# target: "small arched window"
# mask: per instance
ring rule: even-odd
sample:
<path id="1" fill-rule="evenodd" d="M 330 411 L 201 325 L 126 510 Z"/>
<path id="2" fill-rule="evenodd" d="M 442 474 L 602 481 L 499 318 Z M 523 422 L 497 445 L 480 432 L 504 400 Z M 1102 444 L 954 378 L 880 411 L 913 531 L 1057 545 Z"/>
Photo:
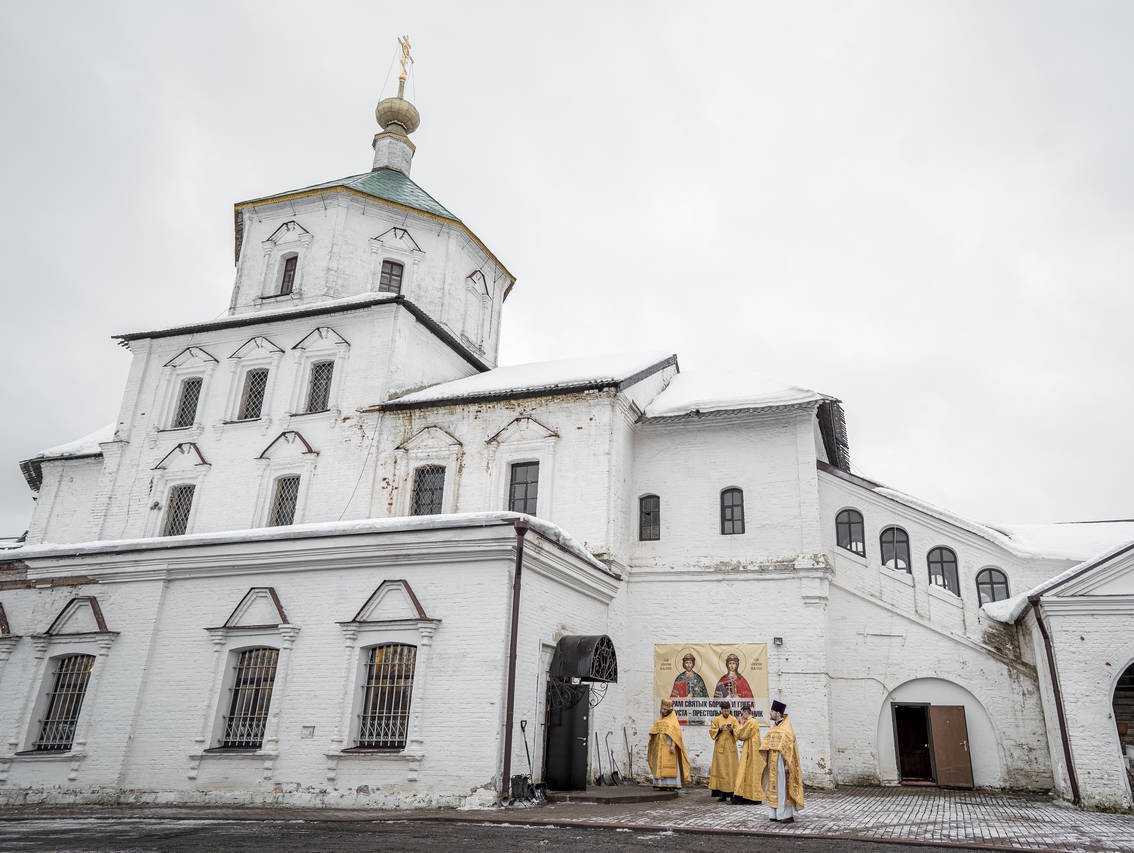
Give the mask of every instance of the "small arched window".
<path id="1" fill-rule="evenodd" d="M 957 558 L 955 552 L 946 547 L 937 547 L 929 551 L 927 559 L 930 583 L 948 590 L 954 594 L 960 596 Z"/>
<path id="2" fill-rule="evenodd" d="M 852 509 L 844 509 L 837 514 L 836 523 L 837 542 L 838 546 L 861 556 L 865 556 L 865 541 L 863 516 L 859 511 Z"/>
<path id="3" fill-rule="evenodd" d="M 741 534 L 745 532 L 743 492 L 738 488 L 728 488 L 721 492 L 720 501 L 721 535 Z"/>
<path id="4" fill-rule="evenodd" d="M 882 564 L 886 568 L 911 573 L 910 544 L 908 534 L 899 527 L 892 526 L 884 529 L 880 535 L 880 548 Z"/>
<path id="5" fill-rule="evenodd" d="M 282 260 L 281 275 L 278 292 L 279 295 L 290 295 L 294 289 L 298 260 L 298 255 L 293 253 L 285 256 Z"/>
<path id="6" fill-rule="evenodd" d="M 639 500 L 639 539 L 643 541 L 660 540 L 660 498 L 656 495 L 644 495 Z"/>
<path id="7" fill-rule="evenodd" d="M 985 567 L 977 574 L 976 581 L 979 605 L 1007 599 L 1010 595 L 1007 577 L 1003 571 L 995 567 Z"/>
<path id="8" fill-rule="evenodd" d="M 390 260 L 385 260 L 382 264 L 378 292 L 383 293 L 392 293 L 396 294 L 400 293 L 402 282 L 404 267 L 402 263 Z"/>

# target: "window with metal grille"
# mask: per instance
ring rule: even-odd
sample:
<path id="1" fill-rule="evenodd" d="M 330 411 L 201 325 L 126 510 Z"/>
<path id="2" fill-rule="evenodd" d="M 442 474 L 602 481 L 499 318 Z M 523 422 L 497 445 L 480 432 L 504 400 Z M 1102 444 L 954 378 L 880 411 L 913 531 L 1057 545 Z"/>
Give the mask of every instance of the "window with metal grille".
<path id="1" fill-rule="evenodd" d="M 279 295 L 288 295 L 293 292 L 298 260 L 297 255 L 295 255 L 285 258 L 281 278 L 279 290 Z"/>
<path id="2" fill-rule="evenodd" d="M 994 567 L 985 567 L 976 575 L 976 582 L 979 605 L 1006 599 L 1010 596 L 1007 576 L 1003 571 Z"/>
<path id="3" fill-rule="evenodd" d="M 837 514 L 836 521 L 837 545 L 861 556 L 865 556 L 865 545 L 864 522 L 862 514 L 858 511 L 853 509 L 844 509 Z"/>
<path id="4" fill-rule="evenodd" d="M 162 532 L 162 536 L 180 536 L 186 533 L 195 491 L 195 484 L 179 484 L 170 488 L 166 502 L 166 512 Z"/>
<path id="5" fill-rule="evenodd" d="M 660 498 L 656 495 L 646 495 L 639 498 L 639 540 L 660 540 Z"/>
<path id="6" fill-rule="evenodd" d="M 258 748 L 262 745 L 269 711 L 278 657 L 278 649 L 264 647 L 241 650 L 238 656 L 231 691 L 228 713 L 225 717 L 221 748 Z"/>
<path id="7" fill-rule="evenodd" d="M 48 696 L 44 718 L 40 722 L 39 735 L 33 745 L 34 751 L 69 751 L 73 744 L 79 715 L 95 659 L 93 655 L 79 655 L 57 657 L 51 692 Z"/>
<path id="8" fill-rule="evenodd" d="M 514 512 L 526 513 L 532 515 L 536 515 L 538 484 L 539 462 L 525 462 L 511 465 L 509 497 L 509 509 Z"/>
<path id="9" fill-rule="evenodd" d="M 277 478 L 275 485 L 272 506 L 269 521 L 269 526 L 282 526 L 294 524 L 300 481 L 300 475 L 289 475 Z"/>
<path id="10" fill-rule="evenodd" d="M 182 381 L 177 406 L 171 428 L 180 428 L 192 426 L 195 420 L 203 381 L 202 377 L 188 377 Z"/>
<path id="11" fill-rule="evenodd" d="M 743 493 L 739 488 L 730 488 L 722 491 L 720 499 L 721 511 L 721 535 L 741 534 L 745 532 Z"/>
<path id="12" fill-rule="evenodd" d="M 382 262 L 380 277 L 379 292 L 400 293 L 404 268 L 402 263 L 394 261 L 387 260 Z"/>
<path id="13" fill-rule="evenodd" d="M 330 394 L 334 368 L 334 361 L 320 361 L 312 364 L 310 371 L 306 410 L 306 412 L 323 412 L 329 409 Z"/>
<path id="14" fill-rule="evenodd" d="M 880 546 L 882 565 L 887 568 L 912 573 L 910 551 L 909 535 L 903 529 L 891 526 L 883 530 L 880 535 Z"/>
<path id="15" fill-rule="evenodd" d="M 369 649 L 357 745 L 362 748 L 403 749 L 407 739 L 416 654 L 416 647 L 402 644 L 383 644 Z"/>
<path id="16" fill-rule="evenodd" d="M 241 421 L 261 418 L 262 411 L 269 371 L 261 368 L 249 370 L 245 376 L 245 380 L 238 417 Z"/>
<path id="17" fill-rule="evenodd" d="M 930 583 L 943 588 L 960 597 L 960 589 L 958 575 L 958 567 L 956 555 L 951 549 L 944 547 L 937 547 L 929 551 L 927 559 Z"/>
<path id="18" fill-rule="evenodd" d="M 428 465 L 417 468 L 415 472 L 412 499 L 412 515 L 429 515 L 442 513 L 442 504 L 445 476 L 445 466 Z"/>

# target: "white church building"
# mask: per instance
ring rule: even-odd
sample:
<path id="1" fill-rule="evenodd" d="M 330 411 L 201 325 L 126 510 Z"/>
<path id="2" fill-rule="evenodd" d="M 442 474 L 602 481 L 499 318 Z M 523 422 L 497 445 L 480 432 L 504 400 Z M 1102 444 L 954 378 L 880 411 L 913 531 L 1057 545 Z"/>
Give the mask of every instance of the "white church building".
<path id="1" fill-rule="evenodd" d="M 786 701 L 800 739 L 806 784 L 914 784 L 1049 790 L 1089 807 L 1132 807 L 1126 748 L 1134 734 L 1134 522 L 995 528 L 965 520 L 865 478 L 853 468 L 841 402 L 821 392 L 683 373 L 671 351 L 599 356 L 505 367 L 496 360 L 513 274 L 471 228 L 410 178 L 418 113 L 401 95 L 380 102 L 371 171 L 235 205 L 236 281 L 223 319 L 116 336 L 134 357 L 115 423 L 20 463 L 36 503 L 25 538 L 0 543 L 0 802 L 202 802 L 377 806 L 464 805 L 507 799 L 516 773 L 553 783 L 571 786 L 614 755 L 623 773 L 645 774 L 645 733 L 656 714 L 655 645 L 764 643 L 769 696 Z M 694 771 L 706 774 L 711 751 L 703 729 L 687 726 Z"/>

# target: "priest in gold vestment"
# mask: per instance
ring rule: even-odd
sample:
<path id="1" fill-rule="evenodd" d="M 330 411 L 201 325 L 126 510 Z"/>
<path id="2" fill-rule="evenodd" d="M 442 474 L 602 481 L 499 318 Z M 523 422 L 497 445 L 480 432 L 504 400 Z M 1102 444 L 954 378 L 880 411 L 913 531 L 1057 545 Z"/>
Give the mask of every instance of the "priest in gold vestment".
<path id="1" fill-rule="evenodd" d="M 649 733 L 648 763 L 653 776 L 655 788 L 680 788 L 683 783 L 690 783 L 690 768 L 688 756 L 685 750 L 680 724 L 673 710 L 673 701 L 669 697 L 661 699 L 660 716 L 654 723 Z"/>
<path id="2" fill-rule="evenodd" d="M 761 734 L 757 719 L 746 710 L 742 712 L 742 724 L 735 732 L 737 740 L 743 742 L 743 750 L 739 761 L 732 802 L 737 805 L 760 804 L 766 797 L 762 778 L 765 770 L 765 759 L 761 749 Z"/>
<path id="3" fill-rule="evenodd" d="M 771 717 L 773 724 L 764 737 L 760 748 L 766 762 L 765 789 L 771 813 L 770 821 L 794 823 L 794 812 L 804 807 L 803 791 L 797 742 L 792 724 L 786 713 L 786 704 L 774 699 L 771 704 Z"/>
<path id="4" fill-rule="evenodd" d="M 712 797 L 727 799 L 733 792 L 738 764 L 736 740 L 734 731 L 741 723 L 731 715 L 731 707 L 729 702 L 721 702 L 721 714 L 714 718 L 710 725 L 709 734 L 714 743 L 714 749 L 708 785 Z"/>

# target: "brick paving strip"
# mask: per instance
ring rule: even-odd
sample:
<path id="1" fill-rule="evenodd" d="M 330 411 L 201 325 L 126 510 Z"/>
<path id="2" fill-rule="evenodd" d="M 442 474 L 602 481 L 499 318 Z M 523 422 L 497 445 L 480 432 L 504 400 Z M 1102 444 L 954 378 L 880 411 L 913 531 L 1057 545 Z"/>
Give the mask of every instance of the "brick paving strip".
<path id="1" fill-rule="evenodd" d="M 569 802 L 537 807 L 463 811 L 449 810 L 372 811 L 359 809 L 246 806 L 9 806 L 0 810 L 0 820 L 79 818 L 127 819 L 132 818 L 343 821 L 352 822 L 442 820 L 481 823 L 592 827 L 717 834 L 731 836 L 792 836 L 1000 850 L 1069 851 L 1088 853 L 1115 851 L 1134 853 L 1134 815 L 1086 812 L 1041 795 L 918 788 L 843 787 L 832 791 L 807 790 L 807 806 L 792 825 L 770 823 L 764 806 L 729 806 L 711 799 L 703 789 L 686 789 L 675 802 L 605 805 Z"/>

